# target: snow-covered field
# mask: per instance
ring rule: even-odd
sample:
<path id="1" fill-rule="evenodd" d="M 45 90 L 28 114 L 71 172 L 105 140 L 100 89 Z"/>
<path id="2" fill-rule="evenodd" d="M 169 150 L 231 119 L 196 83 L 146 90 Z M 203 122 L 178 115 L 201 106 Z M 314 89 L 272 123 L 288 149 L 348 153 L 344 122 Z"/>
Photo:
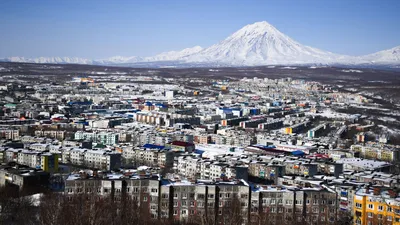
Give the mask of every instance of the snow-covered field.
<path id="1" fill-rule="evenodd" d="M 380 105 L 374 106 L 369 106 L 361 105 L 351 104 L 350 106 L 355 108 L 370 109 L 384 111 L 388 111 L 391 109 L 381 108 L 378 106 Z"/>
<path id="2" fill-rule="evenodd" d="M 379 125 L 377 126 L 388 132 L 394 134 L 400 134 L 400 130 L 398 129 L 393 129 L 386 127 L 388 126 L 381 125 Z"/>
<path id="3" fill-rule="evenodd" d="M 337 118 L 344 119 L 349 118 L 350 114 L 340 113 L 328 108 L 329 109 L 324 109 L 322 112 L 316 113 L 307 112 L 304 114 L 314 116 L 319 116 L 327 118 Z"/>
<path id="4" fill-rule="evenodd" d="M 388 117 L 378 117 L 377 119 L 382 121 L 389 122 L 397 122 L 398 120 L 394 118 Z"/>
<path id="5" fill-rule="evenodd" d="M 347 69 L 349 70 L 341 70 L 341 72 L 350 73 L 363 73 L 363 71 L 359 70 L 351 69 Z"/>

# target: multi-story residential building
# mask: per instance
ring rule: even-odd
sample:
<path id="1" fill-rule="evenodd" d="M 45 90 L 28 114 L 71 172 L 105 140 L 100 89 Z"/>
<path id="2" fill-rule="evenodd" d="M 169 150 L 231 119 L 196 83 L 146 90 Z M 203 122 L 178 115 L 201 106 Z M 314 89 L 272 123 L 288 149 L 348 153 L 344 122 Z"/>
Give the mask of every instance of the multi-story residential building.
<path id="1" fill-rule="evenodd" d="M 400 160 L 400 149 L 398 146 L 384 145 L 368 144 L 366 145 L 353 145 L 351 146 L 351 150 L 359 154 L 360 157 L 368 159 L 375 159 L 384 161 L 389 162 L 394 162 Z"/>
<path id="2" fill-rule="evenodd" d="M 35 136 L 40 137 L 44 137 L 53 138 L 61 141 L 65 139 L 66 135 L 66 131 L 58 130 L 36 130 L 35 132 Z"/>
<path id="3" fill-rule="evenodd" d="M 19 191 L 23 191 L 27 194 L 32 194 L 43 191 L 42 187 L 47 187 L 49 183 L 50 173 L 40 170 L 32 170 L 32 168 L 21 166 L 18 167 L 2 166 L 0 170 L 0 187 L 3 187 L 7 185 L 12 185 L 18 187 Z"/>
<path id="4" fill-rule="evenodd" d="M 20 134 L 19 130 L 15 129 L 0 129 L 0 138 L 4 138 L 10 140 L 18 140 L 20 138 Z"/>
<path id="5" fill-rule="evenodd" d="M 192 143 L 185 142 L 179 141 L 174 141 L 168 144 L 165 146 L 173 151 L 178 152 L 186 152 L 190 153 L 194 151 L 195 149 L 195 145 Z"/>
<path id="6" fill-rule="evenodd" d="M 62 157 L 63 162 L 78 165 L 84 166 L 92 168 L 108 170 L 117 169 L 121 166 L 121 154 L 119 153 L 107 150 L 97 150 L 81 149 L 75 148 L 68 151 L 64 151 Z"/>
<path id="7" fill-rule="evenodd" d="M 154 148 L 150 147 L 151 148 L 136 148 L 131 159 L 132 159 L 137 162 L 141 165 L 162 167 L 165 168 L 172 168 L 174 160 L 174 152 L 170 151 L 167 149 Z"/>
<path id="8" fill-rule="evenodd" d="M 354 201 L 353 205 L 354 213 L 354 223 L 358 225 L 390 224 L 396 225 L 400 224 L 400 202 L 398 198 L 399 194 L 397 190 L 389 189 L 381 187 L 371 187 L 367 186 L 357 190 L 354 196 Z"/>
<path id="9" fill-rule="evenodd" d="M 315 224 L 333 224 L 337 219 L 337 198 L 336 193 L 332 190 L 321 188 L 297 187 L 299 188 L 277 186 L 273 187 L 269 186 L 261 186 L 252 192 L 251 201 L 250 217 L 252 223 L 263 222 L 268 222 L 272 224 L 294 224 L 298 223 Z"/>
<path id="10" fill-rule="evenodd" d="M 86 140 L 90 141 L 107 145 L 113 145 L 118 143 L 119 139 L 119 135 L 118 133 L 106 132 L 91 132 L 77 131 L 74 136 L 75 140 Z"/>
<path id="11" fill-rule="evenodd" d="M 7 162 L 16 162 L 16 163 L 30 167 L 30 168 L 41 169 L 47 172 L 58 172 L 58 155 L 56 154 L 52 154 L 48 152 L 31 151 L 27 150 L 20 150 L 16 151 L 10 149 L 5 151 L 10 152 L 10 155 L 13 155 L 13 157 L 7 159 Z"/>

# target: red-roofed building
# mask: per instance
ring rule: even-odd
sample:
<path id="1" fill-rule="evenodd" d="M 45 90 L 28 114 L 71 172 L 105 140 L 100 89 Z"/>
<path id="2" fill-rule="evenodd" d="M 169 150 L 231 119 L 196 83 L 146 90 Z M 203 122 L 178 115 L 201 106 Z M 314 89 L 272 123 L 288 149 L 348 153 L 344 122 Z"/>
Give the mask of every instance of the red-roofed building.
<path id="1" fill-rule="evenodd" d="M 167 144 L 166 147 L 169 147 L 172 151 L 189 152 L 191 153 L 192 152 L 195 150 L 195 145 L 192 143 L 180 141 L 174 141 L 172 142 Z"/>

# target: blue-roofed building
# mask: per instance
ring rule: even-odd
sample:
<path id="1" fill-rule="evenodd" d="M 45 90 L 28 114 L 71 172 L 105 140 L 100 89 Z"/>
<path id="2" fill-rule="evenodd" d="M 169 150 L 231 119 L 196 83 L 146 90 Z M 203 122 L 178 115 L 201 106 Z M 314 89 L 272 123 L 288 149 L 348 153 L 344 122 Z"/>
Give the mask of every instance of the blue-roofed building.
<path id="1" fill-rule="evenodd" d="M 147 144 L 143 145 L 143 148 L 148 149 L 155 149 L 162 150 L 166 147 L 165 146 L 161 146 L 152 144 Z"/>
<path id="2" fill-rule="evenodd" d="M 202 156 L 202 154 L 206 151 L 195 149 L 194 152 L 196 154 L 200 154 L 198 155 Z"/>
<path id="3" fill-rule="evenodd" d="M 304 152 L 300 150 L 297 150 L 292 152 L 291 151 L 292 155 L 297 156 L 303 156 L 306 154 Z"/>

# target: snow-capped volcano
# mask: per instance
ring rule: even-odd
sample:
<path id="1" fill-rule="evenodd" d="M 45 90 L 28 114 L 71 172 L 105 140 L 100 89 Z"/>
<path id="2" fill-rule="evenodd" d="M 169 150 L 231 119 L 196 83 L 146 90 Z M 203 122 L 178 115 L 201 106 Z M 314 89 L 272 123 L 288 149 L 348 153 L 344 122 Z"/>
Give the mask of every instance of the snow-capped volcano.
<path id="1" fill-rule="evenodd" d="M 110 65 L 126 64 L 133 65 L 149 65 L 154 66 L 161 65 L 165 66 L 170 65 L 184 65 L 205 66 L 209 65 L 238 66 L 277 65 L 321 64 L 328 65 L 338 64 L 345 65 L 367 65 L 371 66 L 380 65 L 400 65 L 400 46 L 387 50 L 364 56 L 348 56 L 336 54 L 311 47 L 300 44 L 283 33 L 267 22 L 263 21 L 247 25 L 234 33 L 219 43 L 203 49 L 199 46 L 184 49 L 180 51 L 174 51 L 166 52 L 150 57 L 131 56 L 129 57 L 117 56 L 105 59 L 94 60 L 78 58 L 60 57 L 43 57 L 32 59 L 21 57 L 12 57 L 4 59 L 0 59 L 0 61 L 17 62 L 44 63 L 64 63 Z"/>
<path id="2" fill-rule="evenodd" d="M 93 62 L 92 60 L 74 57 L 43 57 L 35 58 L 15 57 L 8 57 L 10 58 L 0 59 L 0 61 L 14 62 L 18 62 L 37 63 L 42 63 L 61 64 L 92 64 Z"/>
<path id="3" fill-rule="evenodd" d="M 371 54 L 360 57 L 363 60 L 373 64 L 400 64 L 400 46 L 398 46 L 390 49 L 381 51 Z"/>
<path id="4" fill-rule="evenodd" d="M 255 65 L 278 64 L 297 64 L 320 63 L 331 63 L 341 61 L 347 57 L 331 53 L 307 46 L 302 45 L 287 36 L 268 23 L 264 21 L 248 25 L 239 30 L 221 42 L 203 50 L 196 54 L 186 57 L 186 60 L 190 62 L 219 62 L 234 65 Z"/>

